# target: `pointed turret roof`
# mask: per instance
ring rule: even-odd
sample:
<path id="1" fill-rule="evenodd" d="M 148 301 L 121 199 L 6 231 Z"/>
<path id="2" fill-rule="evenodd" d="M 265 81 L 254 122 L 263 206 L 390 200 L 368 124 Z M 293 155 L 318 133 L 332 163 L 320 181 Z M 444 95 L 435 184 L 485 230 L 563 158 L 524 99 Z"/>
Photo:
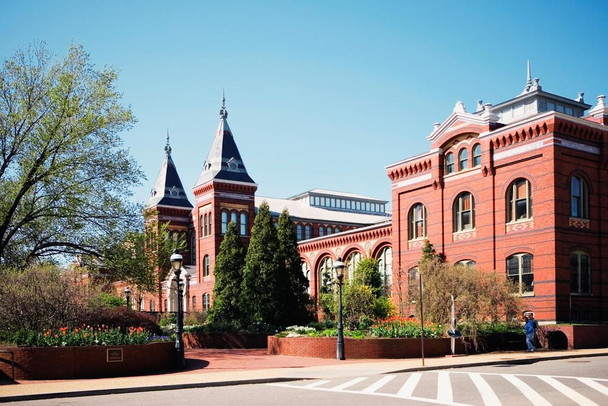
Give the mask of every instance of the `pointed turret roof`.
<path id="1" fill-rule="evenodd" d="M 165 153 L 165 158 L 158 175 L 157 179 L 153 188 L 146 206 L 148 208 L 160 205 L 167 206 L 173 206 L 187 208 L 193 208 L 192 204 L 188 200 L 185 190 L 180 179 L 174 162 L 171 156 L 171 148 L 169 142 L 169 135 L 167 130 Z"/>
<path id="2" fill-rule="evenodd" d="M 213 180 L 240 182 L 255 184 L 253 180 L 248 174 L 230 129 L 227 122 L 228 113 L 225 107 L 225 98 L 222 94 L 222 107 L 220 111 L 220 122 L 216 132 L 214 140 L 205 162 L 204 161 L 203 169 L 195 187 Z"/>

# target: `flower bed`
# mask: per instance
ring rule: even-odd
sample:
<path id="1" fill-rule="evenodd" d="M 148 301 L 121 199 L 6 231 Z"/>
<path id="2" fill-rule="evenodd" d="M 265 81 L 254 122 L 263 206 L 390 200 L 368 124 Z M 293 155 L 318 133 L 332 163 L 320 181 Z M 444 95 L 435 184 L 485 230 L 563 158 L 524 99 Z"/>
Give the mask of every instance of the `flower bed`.
<path id="1" fill-rule="evenodd" d="M 138 375 L 162 372 L 174 368 L 176 364 L 175 346 L 174 342 L 158 342 L 140 345 L 108 346 L 50 347 L 0 347 L 9 352 L 0 352 L 0 380 L 11 378 L 11 351 L 14 356 L 14 371 L 16 380 L 39 380 L 91 378 Z"/>
<path id="2" fill-rule="evenodd" d="M 421 356 L 421 340 L 417 338 L 381 338 L 355 339 L 346 337 L 344 344 L 346 359 L 400 358 L 416 358 Z M 286 337 L 268 336 L 268 354 L 279 355 L 325 358 L 330 359 L 336 357 L 336 337 Z M 425 356 L 433 357 L 451 354 L 450 338 L 430 338 L 424 340 L 424 350 Z M 456 340 L 456 352 L 462 354 L 464 350 L 461 340 Z"/>
<path id="3" fill-rule="evenodd" d="M 265 348 L 267 345 L 267 334 L 252 334 L 230 333 L 213 333 L 191 332 L 187 332 L 183 334 L 184 347 L 187 349 L 190 348 L 216 348 L 225 349 L 236 348 L 240 349 L 245 348 Z"/>

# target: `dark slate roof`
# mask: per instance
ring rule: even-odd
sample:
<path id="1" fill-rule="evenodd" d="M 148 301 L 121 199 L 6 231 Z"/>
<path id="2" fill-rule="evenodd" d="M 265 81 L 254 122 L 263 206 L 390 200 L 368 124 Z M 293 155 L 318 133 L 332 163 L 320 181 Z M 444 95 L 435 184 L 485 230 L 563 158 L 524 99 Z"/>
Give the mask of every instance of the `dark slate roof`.
<path id="1" fill-rule="evenodd" d="M 196 187 L 213 180 L 239 182 L 255 184 L 253 180 L 248 174 L 231 131 L 228 125 L 227 120 L 228 113 L 225 107 L 225 100 L 223 97 L 220 113 L 220 122 L 207 158 L 204 163 L 202 172 L 195 186 Z"/>
<path id="2" fill-rule="evenodd" d="M 165 147 L 165 158 L 158 175 L 157 179 L 153 188 L 146 206 L 148 208 L 160 205 L 165 206 L 171 206 L 189 208 L 194 208 L 189 201 L 184 188 L 180 179 L 174 162 L 171 156 L 171 148 L 169 144 L 169 137 L 167 134 L 167 143 Z"/>

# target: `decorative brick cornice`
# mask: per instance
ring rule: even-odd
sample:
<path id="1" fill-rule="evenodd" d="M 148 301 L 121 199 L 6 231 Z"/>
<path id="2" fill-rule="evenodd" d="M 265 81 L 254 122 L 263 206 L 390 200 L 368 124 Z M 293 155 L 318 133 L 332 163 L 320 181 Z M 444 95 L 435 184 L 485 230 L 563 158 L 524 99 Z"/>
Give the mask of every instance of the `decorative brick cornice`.
<path id="1" fill-rule="evenodd" d="M 432 169 L 432 162 L 430 158 L 426 158 L 428 159 L 421 160 L 417 162 L 405 163 L 401 166 L 393 167 L 387 172 L 387 176 L 393 181 L 399 179 L 418 174 L 422 172 L 428 171 Z"/>
<path id="2" fill-rule="evenodd" d="M 386 225 L 381 227 L 367 230 L 356 233 L 352 233 L 348 232 L 343 235 L 337 234 L 313 241 L 309 243 L 304 242 L 299 244 L 300 252 L 306 252 L 332 248 L 340 246 L 385 238 L 390 238 L 392 234 L 392 225 Z"/>

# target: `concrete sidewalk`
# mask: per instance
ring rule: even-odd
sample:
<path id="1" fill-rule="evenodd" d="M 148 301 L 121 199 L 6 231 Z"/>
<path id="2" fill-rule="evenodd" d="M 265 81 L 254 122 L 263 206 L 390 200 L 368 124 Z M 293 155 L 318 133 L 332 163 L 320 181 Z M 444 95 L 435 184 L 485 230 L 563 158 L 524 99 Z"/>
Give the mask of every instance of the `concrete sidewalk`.
<path id="1" fill-rule="evenodd" d="M 424 367 L 420 358 L 410 359 L 400 359 L 340 360 L 268 355 L 265 349 L 247 350 L 194 349 L 186 351 L 186 369 L 182 371 L 143 376 L 112 378 L 53 381 L 19 381 L 15 383 L 0 385 L 0 402 L 18 401 L 148 391 L 152 391 L 273 382 L 307 379 L 330 379 L 354 376 L 368 376 L 394 372 L 417 371 L 428 369 L 442 369 L 472 366 L 513 363 L 530 363 L 543 360 L 608 355 L 608 349 L 593 349 L 558 351 L 540 351 L 532 353 L 520 352 L 499 352 L 451 357 L 425 358 Z"/>

